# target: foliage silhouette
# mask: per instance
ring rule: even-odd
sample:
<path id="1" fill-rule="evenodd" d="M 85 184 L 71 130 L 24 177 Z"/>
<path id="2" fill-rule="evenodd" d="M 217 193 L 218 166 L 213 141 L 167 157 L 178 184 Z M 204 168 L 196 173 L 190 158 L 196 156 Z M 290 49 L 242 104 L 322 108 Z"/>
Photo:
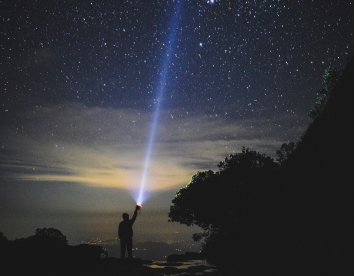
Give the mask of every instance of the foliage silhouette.
<path id="1" fill-rule="evenodd" d="M 59 245 L 67 245 L 68 243 L 66 236 L 64 236 L 60 230 L 53 228 L 37 228 L 35 232 L 35 238 L 40 239 L 41 239 L 46 242 L 56 243 Z"/>
<path id="2" fill-rule="evenodd" d="M 276 156 L 277 156 L 276 160 L 280 166 L 281 165 L 282 165 L 284 161 L 286 161 L 291 153 L 292 153 L 296 146 L 294 142 L 289 142 L 291 143 L 284 143 L 282 144 L 280 149 L 276 151 Z"/>
<path id="3" fill-rule="evenodd" d="M 169 219 L 173 222 L 179 222 L 188 226 L 196 225 L 202 228 L 203 232 L 194 234 L 193 238 L 197 241 L 205 238 L 203 245 L 203 253 L 209 261 L 221 267 L 227 267 L 236 263 L 236 254 L 232 260 L 229 254 L 233 252 L 242 252 L 239 257 L 247 265 L 247 257 L 256 254 L 256 248 L 261 241 L 263 234 L 261 230 L 265 222 L 263 209 L 273 197 L 275 187 L 266 186 L 266 179 L 272 179 L 278 165 L 272 158 L 248 149 L 243 148 L 241 153 L 231 155 L 218 164 L 219 171 L 215 173 L 211 171 L 199 172 L 193 176 L 189 184 L 184 188 L 178 191 L 170 207 Z M 272 195 L 266 198 L 268 194 Z"/>
<path id="4" fill-rule="evenodd" d="M 329 98 L 330 94 L 330 93 L 336 86 L 340 78 L 342 72 L 337 70 L 335 67 L 328 67 L 325 71 L 323 76 L 324 80 L 325 88 L 322 89 L 318 91 L 318 94 L 322 96 L 321 97 L 315 104 L 312 110 L 308 112 L 308 116 L 312 118 L 312 119 L 316 119 L 322 113 Z"/>
<path id="5" fill-rule="evenodd" d="M 103 275 L 99 273 L 101 256 L 106 253 L 101 246 L 82 244 L 75 246 L 69 246 L 66 238 L 59 229 L 52 228 L 41 228 L 36 230 L 35 235 L 25 238 L 17 239 L 13 241 L 9 241 L 0 232 L 0 256 L 3 262 L 2 271 L 6 272 L 11 271 L 12 275 L 28 274 L 45 275 Z"/>
<path id="6" fill-rule="evenodd" d="M 4 236 L 3 232 L 0 232 L 0 244 L 3 244 L 7 242 L 8 241 L 6 237 Z"/>
<path id="7" fill-rule="evenodd" d="M 353 134 L 353 91 L 354 66 L 352 59 L 340 75 L 333 69 L 326 81 L 327 99 L 297 144 L 283 144 L 277 155 L 277 161 L 281 166 L 261 154 L 244 149 L 238 154 L 230 156 L 218 164 L 219 172 L 197 172 L 186 187 L 178 191 L 172 202 L 169 215 L 170 221 L 199 226 L 203 231 L 192 236 L 196 240 L 203 239 L 203 252 L 209 261 L 216 264 L 227 275 L 321 275 L 353 275 Z"/>

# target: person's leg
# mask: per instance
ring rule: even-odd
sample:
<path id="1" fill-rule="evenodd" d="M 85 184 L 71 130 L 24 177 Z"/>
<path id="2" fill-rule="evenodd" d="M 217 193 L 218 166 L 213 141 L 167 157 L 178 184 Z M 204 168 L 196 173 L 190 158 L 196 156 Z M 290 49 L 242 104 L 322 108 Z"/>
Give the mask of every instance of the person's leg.
<path id="1" fill-rule="evenodd" d="M 125 257 L 126 246 L 126 242 L 125 239 L 121 239 L 120 241 L 121 253 L 121 259 L 124 259 Z"/>
<path id="2" fill-rule="evenodd" d="M 127 243 L 127 247 L 128 255 L 129 259 L 132 259 L 132 249 L 133 245 L 132 238 L 128 239 Z"/>

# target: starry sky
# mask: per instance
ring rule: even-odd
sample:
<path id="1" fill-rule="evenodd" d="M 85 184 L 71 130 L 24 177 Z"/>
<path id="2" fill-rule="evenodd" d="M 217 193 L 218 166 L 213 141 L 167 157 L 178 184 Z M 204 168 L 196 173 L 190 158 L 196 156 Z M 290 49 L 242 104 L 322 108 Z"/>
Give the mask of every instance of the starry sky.
<path id="1" fill-rule="evenodd" d="M 230 154 L 241 151 L 242 146 L 273 157 L 281 144 L 298 140 L 312 120 L 306 115 L 318 98 L 317 91 L 323 88 L 322 76 L 328 65 L 342 70 L 353 54 L 354 6 L 353 1 L 343 0 L 327 1 L 323 0 L 229 0 L 83 1 L 25 1 L 18 0 L 0 2 L 1 103 L 0 164 L 0 230 L 9 240 L 34 235 L 36 228 L 53 227 L 59 229 L 71 243 L 86 237 L 113 239 L 117 237 L 117 226 L 123 212 L 133 213 L 137 195 L 145 169 L 144 206 L 134 226 L 135 240 L 168 242 L 189 239 L 197 229 L 168 222 L 169 206 L 176 192 L 187 184 L 197 171 L 217 170 L 217 164 Z"/>

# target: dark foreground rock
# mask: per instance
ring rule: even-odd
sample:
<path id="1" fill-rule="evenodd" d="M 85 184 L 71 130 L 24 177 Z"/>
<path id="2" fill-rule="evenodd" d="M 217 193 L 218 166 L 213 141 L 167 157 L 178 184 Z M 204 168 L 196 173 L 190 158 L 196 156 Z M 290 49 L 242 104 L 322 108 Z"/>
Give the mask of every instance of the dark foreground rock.
<path id="1" fill-rule="evenodd" d="M 134 258 L 130 262 L 128 259 L 122 260 L 118 258 L 108 257 L 110 258 L 80 259 L 76 258 L 60 259 L 47 259 L 49 258 L 35 259 L 30 257 L 25 260 L 15 260 L 9 261 L 1 267 L 0 272 L 3 275 L 15 275 L 64 276 L 119 276 L 123 275 L 138 276 L 150 276 L 173 275 L 178 275 L 182 274 L 187 275 L 220 275 L 216 271 L 212 271 L 211 267 L 203 265 L 195 265 L 187 266 L 182 263 L 168 263 L 162 262 L 158 265 L 155 265 L 154 262 Z M 210 273 L 204 273 L 210 269 Z"/>

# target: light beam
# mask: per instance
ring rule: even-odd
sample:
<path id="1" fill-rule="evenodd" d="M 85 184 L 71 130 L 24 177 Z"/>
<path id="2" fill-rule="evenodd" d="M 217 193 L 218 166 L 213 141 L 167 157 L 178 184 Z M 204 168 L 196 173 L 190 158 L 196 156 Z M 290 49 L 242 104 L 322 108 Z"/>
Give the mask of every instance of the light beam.
<path id="1" fill-rule="evenodd" d="M 149 168 L 149 164 L 154 143 L 157 124 L 159 117 L 164 94 L 166 89 L 166 85 L 169 67 L 170 62 L 171 63 L 173 48 L 175 44 L 179 22 L 180 13 L 182 6 L 183 0 L 177 0 L 173 13 L 174 12 L 170 26 L 167 47 L 163 59 L 161 68 L 160 75 L 159 83 L 157 91 L 157 100 L 150 132 L 146 154 L 141 181 L 139 193 L 135 203 L 142 204 L 145 200 L 145 188 L 147 175 Z"/>

